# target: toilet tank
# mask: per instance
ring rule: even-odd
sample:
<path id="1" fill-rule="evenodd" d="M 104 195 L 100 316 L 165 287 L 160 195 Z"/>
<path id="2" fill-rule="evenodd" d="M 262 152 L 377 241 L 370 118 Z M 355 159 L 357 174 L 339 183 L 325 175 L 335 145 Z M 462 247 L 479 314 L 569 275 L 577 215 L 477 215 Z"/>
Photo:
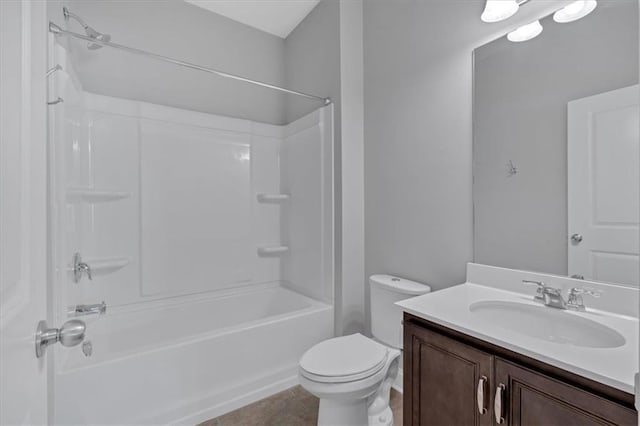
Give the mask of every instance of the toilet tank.
<path id="1" fill-rule="evenodd" d="M 372 275 L 369 280 L 370 286 L 371 328 L 372 334 L 375 339 L 388 346 L 395 348 L 402 349 L 402 308 L 395 305 L 395 302 L 427 293 L 432 290 L 428 285 L 389 275 L 378 274 L 380 275 Z"/>

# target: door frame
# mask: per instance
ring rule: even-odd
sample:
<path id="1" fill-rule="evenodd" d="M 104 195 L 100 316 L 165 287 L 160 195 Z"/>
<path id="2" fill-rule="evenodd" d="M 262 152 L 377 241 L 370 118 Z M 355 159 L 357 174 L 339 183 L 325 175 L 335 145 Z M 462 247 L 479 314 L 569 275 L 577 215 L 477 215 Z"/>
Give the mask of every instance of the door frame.
<path id="1" fill-rule="evenodd" d="M 39 320 L 49 319 L 48 298 L 48 222 L 47 92 L 47 1 L 10 0 L 2 3 L 3 14 L 10 24 L 0 28 L 0 46 L 3 62 L 0 83 L 3 87 L 0 115 L 4 124 L 0 134 L 0 157 L 6 155 L 0 170 L 0 226 L 5 244 L 0 250 L 0 263 L 6 267 L 0 276 L 2 296 L 0 300 L 0 336 L 3 358 L 0 367 L 3 373 L 2 391 L 0 391 L 0 423 L 47 424 L 51 419 L 51 357 L 35 358 L 35 331 Z"/>

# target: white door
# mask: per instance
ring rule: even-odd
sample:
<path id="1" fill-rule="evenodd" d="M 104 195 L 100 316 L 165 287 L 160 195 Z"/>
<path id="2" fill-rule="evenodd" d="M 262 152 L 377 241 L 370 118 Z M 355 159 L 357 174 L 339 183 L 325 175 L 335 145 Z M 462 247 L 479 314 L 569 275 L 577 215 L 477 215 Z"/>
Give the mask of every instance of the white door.
<path id="1" fill-rule="evenodd" d="M 47 265 L 46 208 L 47 163 L 46 158 L 46 10 L 45 3 L 28 0 L 1 0 L 0 5 L 0 274 L 0 425 L 29 424 L 45 424 L 47 420 L 47 376 L 46 357 L 36 359 L 34 337 L 38 321 L 46 318 Z"/>
<path id="2" fill-rule="evenodd" d="M 590 279 L 638 286 L 640 273 L 639 256 L 639 231 L 640 157 L 639 90 L 637 85 L 569 102 L 568 111 L 568 273 Z"/>

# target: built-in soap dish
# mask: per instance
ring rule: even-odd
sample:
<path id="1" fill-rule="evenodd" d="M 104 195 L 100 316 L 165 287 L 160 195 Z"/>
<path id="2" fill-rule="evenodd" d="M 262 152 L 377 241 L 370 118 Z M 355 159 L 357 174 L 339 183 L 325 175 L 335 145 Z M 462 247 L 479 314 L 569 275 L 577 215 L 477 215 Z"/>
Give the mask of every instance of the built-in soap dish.
<path id="1" fill-rule="evenodd" d="M 290 247 L 286 246 L 265 246 L 263 247 L 259 247 L 258 250 L 258 254 L 261 256 L 276 256 L 284 254 L 288 252 Z"/>
<path id="2" fill-rule="evenodd" d="M 257 194 L 257 198 L 258 202 L 263 203 L 281 203 L 288 200 L 291 196 L 288 194 L 270 194 L 260 193 L 262 194 Z"/>
<path id="3" fill-rule="evenodd" d="M 68 188 L 66 194 L 67 202 L 74 203 L 82 202 L 89 203 L 98 203 L 114 201 L 129 198 L 131 194 L 129 192 L 105 190 L 101 190 L 93 188 Z"/>

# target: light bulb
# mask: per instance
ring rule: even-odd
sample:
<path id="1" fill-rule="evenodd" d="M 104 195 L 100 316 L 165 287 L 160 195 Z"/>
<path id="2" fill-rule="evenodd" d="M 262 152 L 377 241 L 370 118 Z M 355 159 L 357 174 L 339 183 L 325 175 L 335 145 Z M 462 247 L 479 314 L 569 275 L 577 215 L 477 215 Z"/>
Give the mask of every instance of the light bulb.
<path id="1" fill-rule="evenodd" d="M 511 32 L 507 36 L 508 40 L 515 42 L 521 42 L 525 41 L 530 40 L 539 35 L 543 30 L 543 28 L 539 20 L 537 20 L 529 24 L 522 26 Z"/>
<path id="2" fill-rule="evenodd" d="M 482 21 L 490 23 L 502 21 L 514 15 L 519 10 L 519 6 L 516 0 L 487 0 L 485 6 L 484 10 L 481 16 Z"/>
<path id="3" fill-rule="evenodd" d="M 554 21 L 561 23 L 565 23 L 572 22 L 581 18 L 582 18 L 590 13 L 596 8 L 597 4 L 597 0 L 578 0 L 555 12 L 553 16 Z"/>

